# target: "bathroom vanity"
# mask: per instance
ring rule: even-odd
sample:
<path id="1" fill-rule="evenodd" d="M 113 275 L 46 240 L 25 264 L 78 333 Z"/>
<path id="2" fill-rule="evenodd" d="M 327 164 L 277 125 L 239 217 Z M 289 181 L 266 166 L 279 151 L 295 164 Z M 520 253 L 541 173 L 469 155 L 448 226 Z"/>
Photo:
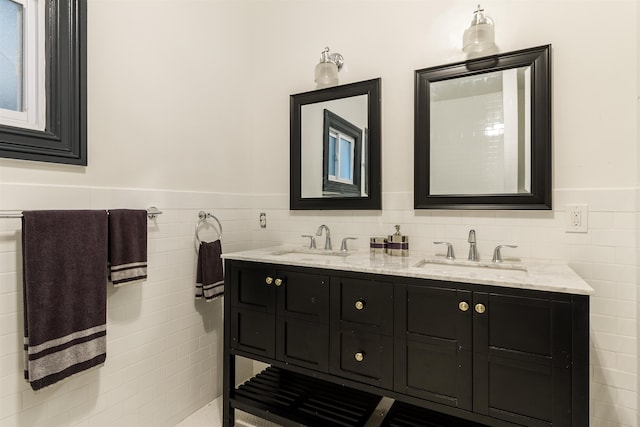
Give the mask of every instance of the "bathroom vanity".
<path id="1" fill-rule="evenodd" d="M 457 262 L 413 256 L 398 257 L 360 252 L 340 253 L 289 247 L 281 247 L 225 254 L 224 423 L 232 427 L 236 408 L 283 425 L 342 426 L 364 425 L 384 396 L 395 400 L 381 425 L 579 427 L 588 425 L 589 404 L 589 295 L 594 291 L 567 266 L 558 264 L 523 265 Z M 269 364 L 267 369 L 236 388 L 235 359 L 238 355 Z"/>

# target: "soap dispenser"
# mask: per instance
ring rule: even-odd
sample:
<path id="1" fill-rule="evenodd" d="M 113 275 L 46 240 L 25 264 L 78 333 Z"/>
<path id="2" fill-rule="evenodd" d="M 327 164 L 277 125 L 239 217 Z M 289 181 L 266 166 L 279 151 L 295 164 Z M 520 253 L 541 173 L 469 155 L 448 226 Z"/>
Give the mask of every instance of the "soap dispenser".
<path id="1" fill-rule="evenodd" d="M 409 256 L 409 242 L 408 236 L 400 234 L 400 225 L 395 225 L 396 230 L 394 234 L 388 236 L 387 249 L 387 254 L 394 256 Z"/>

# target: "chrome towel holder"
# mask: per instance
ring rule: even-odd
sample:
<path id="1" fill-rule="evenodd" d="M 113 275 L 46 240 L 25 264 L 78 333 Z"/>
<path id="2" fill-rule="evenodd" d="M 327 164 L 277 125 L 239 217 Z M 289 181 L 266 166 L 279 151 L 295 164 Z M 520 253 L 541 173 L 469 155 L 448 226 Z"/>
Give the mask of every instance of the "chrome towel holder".
<path id="1" fill-rule="evenodd" d="M 22 218 L 23 216 L 22 211 L 5 211 L 3 209 L 0 213 L 0 218 Z M 151 220 L 157 218 L 157 216 L 164 213 L 156 207 L 152 206 L 147 209 L 147 217 Z M 107 212 L 108 214 L 108 209 Z"/>
<path id="2" fill-rule="evenodd" d="M 216 231 L 218 235 L 218 240 L 222 240 L 223 229 L 221 223 L 218 218 L 214 215 L 208 212 L 200 211 L 198 215 L 199 220 L 195 228 L 195 237 L 194 244 L 196 255 L 199 251 L 199 247 L 202 242 L 199 236 L 199 230 L 201 225 L 206 222 L 208 218 L 212 218 L 216 221 L 218 225 L 218 229 Z M 214 225 L 213 227 L 215 230 L 216 228 Z"/>

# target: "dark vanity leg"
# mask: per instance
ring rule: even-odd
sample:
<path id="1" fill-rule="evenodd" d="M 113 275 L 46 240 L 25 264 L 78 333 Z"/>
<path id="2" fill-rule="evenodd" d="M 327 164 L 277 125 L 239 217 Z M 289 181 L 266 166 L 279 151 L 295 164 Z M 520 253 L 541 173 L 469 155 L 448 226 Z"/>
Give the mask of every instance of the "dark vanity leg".
<path id="1" fill-rule="evenodd" d="M 230 294 L 230 281 L 227 276 L 225 279 L 224 304 L 224 327 L 223 350 L 223 427 L 233 427 L 235 423 L 234 409 L 231 405 L 230 400 L 234 392 L 235 386 L 235 375 L 236 369 L 235 356 L 230 352 L 230 303 L 231 299 Z M 228 264 L 225 271 L 229 271 Z"/>
<path id="2" fill-rule="evenodd" d="M 574 332 L 573 345 L 572 389 L 573 389 L 572 400 L 572 426 L 584 426 L 589 425 L 589 364 L 590 338 L 589 334 L 590 328 L 589 324 L 590 302 L 588 296 L 581 295 L 573 297 L 573 328 Z"/>

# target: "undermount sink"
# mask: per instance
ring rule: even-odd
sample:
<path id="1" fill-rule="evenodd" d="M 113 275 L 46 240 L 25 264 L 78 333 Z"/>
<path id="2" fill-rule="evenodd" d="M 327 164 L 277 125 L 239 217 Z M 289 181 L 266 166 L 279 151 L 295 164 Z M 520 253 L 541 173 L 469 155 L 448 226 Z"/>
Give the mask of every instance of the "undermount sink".
<path id="1" fill-rule="evenodd" d="M 335 251 L 316 249 L 294 248 L 296 249 L 286 249 L 274 252 L 271 255 L 286 257 L 288 259 L 302 261 L 312 261 L 336 259 L 343 259 L 351 254 L 348 252 Z"/>
<path id="2" fill-rule="evenodd" d="M 414 267 L 426 269 L 436 274 L 467 275 L 474 277 L 485 278 L 517 278 L 527 276 L 527 267 L 523 265 L 519 264 L 487 263 L 433 259 L 424 259 L 414 265 Z"/>

